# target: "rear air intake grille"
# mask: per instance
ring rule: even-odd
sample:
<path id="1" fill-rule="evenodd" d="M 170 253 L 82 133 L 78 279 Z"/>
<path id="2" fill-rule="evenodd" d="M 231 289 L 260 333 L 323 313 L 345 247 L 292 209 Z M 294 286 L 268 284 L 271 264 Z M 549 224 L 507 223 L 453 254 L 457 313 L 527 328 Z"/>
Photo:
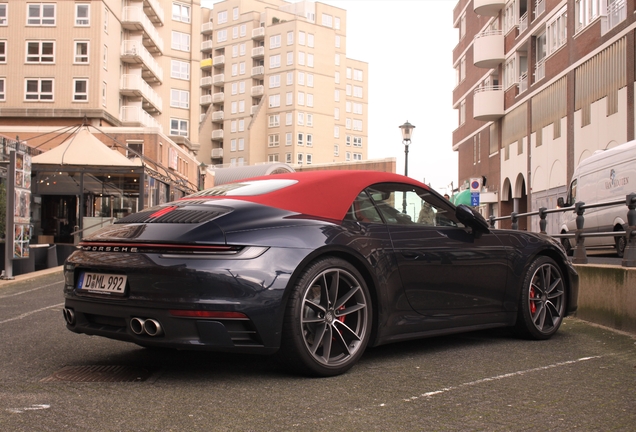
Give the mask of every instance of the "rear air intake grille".
<path id="1" fill-rule="evenodd" d="M 156 208 L 148 211 L 145 211 L 130 215 L 115 222 L 116 224 L 131 223 L 175 223 L 196 224 L 206 222 L 214 219 L 229 212 L 225 211 L 211 210 L 196 210 L 173 208 L 175 209 L 164 208 L 168 211 L 159 210 L 158 212 Z"/>

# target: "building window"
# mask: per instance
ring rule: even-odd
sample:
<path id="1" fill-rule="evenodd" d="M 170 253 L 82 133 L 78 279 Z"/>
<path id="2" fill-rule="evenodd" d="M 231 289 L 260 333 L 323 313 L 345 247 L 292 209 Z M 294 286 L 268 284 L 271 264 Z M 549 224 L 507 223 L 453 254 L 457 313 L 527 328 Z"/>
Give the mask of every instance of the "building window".
<path id="1" fill-rule="evenodd" d="M 285 158 L 286 163 L 291 164 L 292 162 L 292 153 L 286 153 Z"/>
<path id="2" fill-rule="evenodd" d="M 298 112 L 297 115 L 297 124 L 300 126 L 304 126 L 304 113 L 300 112 Z"/>
<path id="3" fill-rule="evenodd" d="M 281 57 L 279 53 L 278 55 L 274 55 L 270 56 L 269 61 L 269 67 L 270 69 L 277 68 L 281 66 Z"/>
<path id="4" fill-rule="evenodd" d="M 240 27 L 240 37 L 242 37 L 246 36 L 246 25 L 244 24 L 243 23 Z"/>
<path id="5" fill-rule="evenodd" d="M 287 34 L 287 45 L 293 45 L 294 41 L 294 33 L 293 31 L 289 31 Z"/>
<path id="6" fill-rule="evenodd" d="M 280 115 L 278 114 L 274 114 L 276 115 L 270 115 L 269 118 L 269 127 L 276 127 L 280 126 Z"/>
<path id="7" fill-rule="evenodd" d="M 345 140 L 346 142 L 346 146 L 351 146 L 351 138 L 353 138 L 349 135 L 346 135 Z"/>
<path id="8" fill-rule="evenodd" d="M 271 108 L 276 107 L 280 107 L 280 94 L 276 94 L 274 95 L 270 95 L 269 98 L 269 107 Z"/>
<path id="9" fill-rule="evenodd" d="M 281 45 L 281 35 L 280 34 L 276 35 L 270 36 L 270 49 L 279 48 Z"/>
<path id="10" fill-rule="evenodd" d="M 108 34 L 109 12 L 110 13 L 109 9 L 106 6 L 104 9 L 104 14 L 103 29 L 106 34 Z"/>
<path id="11" fill-rule="evenodd" d="M 293 83 L 293 76 L 294 76 L 293 72 L 287 72 L 286 79 L 286 84 L 288 85 L 292 85 Z"/>
<path id="12" fill-rule="evenodd" d="M 106 70 L 108 69 L 108 47 L 109 46 L 105 45 L 103 47 L 103 69 Z"/>
<path id="13" fill-rule="evenodd" d="M 508 89 L 511 86 L 517 83 L 518 75 L 516 69 L 516 56 L 511 56 L 506 62 L 504 68 L 504 89 Z"/>
<path id="14" fill-rule="evenodd" d="M 287 92 L 286 95 L 286 105 L 289 106 L 293 104 L 293 93 L 291 92 Z"/>
<path id="15" fill-rule="evenodd" d="M 6 63 L 7 59 L 6 54 L 6 41 L 0 41 L 0 63 Z"/>
<path id="16" fill-rule="evenodd" d="M 298 165 L 302 165 L 303 163 L 303 153 L 297 153 L 297 163 Z"/>
<path id="17" fill-rule="evenodd" d="M 357 119 L 353 119 L 353 130 L 356 131 L 363 131 L 362 120 Z"/>
<path id="18" fill-rule="evenodd" d="M 25 79 L 25 101 L 52 101 L 53 99 L 54 81 L 51 79 Z"/>
<path id="19" fill-rule="evenodd" d="M 356 81 L 363 81 L 363 70 L 353 69 L 353 79 Z"/>
<path id="20" fill-rule="evenodd" d="M 243 132 L 244 130 L 245 121 L 244 119 L 240 119 L 238 122 L 238 132 Z"/>
<path id="21" fill-rule="evenodd" d="M 298 53 L 298 65 L 304 66 L 305 64 L 305 53 L 301 51 L 301 52 Z"/>
<path id="22" fill-rule="evenodd" d="M 171 89 L 170 107 L 174 107 L 179 108 L 189 109 L 189 91 L 182 90 L 176 89 Z"/>
<path id="23" fill-rule="evenodd" d="M 8 5 L 6 4 L 0 4 L 0 26 L 7 26 L 8 24 Z"/>
<path id="24" fill-rule="evenodd" d="M 307 66 L 311 68 L 315 67 L 314 66 L 314 55 L 310 53 L 308 53 L 307 56 Z"/>
<path id="25" fill-rule="evenodd" d="M 0 101 L 4 101 L 6 100 L 5 83 L 5 78 L 0 78 Z"/>
<path id="26" fill-rule="evenodd" d="M 293 65 L 293 59 L 294 53 L 292 52 L 287 52 L 286 57 L 286 65 Z"/>
<path id="27" fill-rule="evenodd" d="M 466 14 L 467 13 L 463 12 L 460 18 L 459 29 L 459 38 L 460 40 L 464 38 L 466 34 Z"/>
<path id="28" fill-rule="evenodd" d="M 90 4 L 75 4 L 75 26 L 90 26 Z"/>
<path id="29" fill-rule="evenodd" d="M 56 5 L 48 3 L 31 3 L 26 5 L 28 9 L 27 16 L 27 25 L 34 26 L 54 26 L 56 23 Z"/>
<path id="30" fill-rule="evenodd" d="M 230 144 L 231 142 L 230 150 L 231 152 L 235 152 L 236 150 L 236 139 L 231 139 Z"/>
<path id="31" fill-rule="evenodd" d="M 306 154 L 306 164 L 308 165 L 312 164 L 313 159 L 312 158 L 312 154 Z"/>
<path id="32" fill-rule="evenodd" d="M 245 142 L 244 138 L 239 138 L 238 141 L 238 151 L 244 151 L 245 147 Z"/>
<path id="33" fill-rule="evenodd" d="M 307 46 L 311 48 L 315 47 L 314 46 L 314 34 L 308 33 L 307 36 Z"/>
<path id="34" fill-rule="evenodd" d="M 292 125 L 293 121 L 293 114 L 291 112 L 287 112 L 289 113 L 286 113 L 286 124 L 287 126 Z"/>
<path id="35" fill-rule="evenodd" d="M 304 134 L 302 133 L 298 133 L 297 136 L 297 145 L 299 146 L 303 146 L 304 144 Z"/>
<path id="36" fill-rule="evenodd" d="M 310 147 L 313 145 L 313 138 L 312 134 L 306 134 L 306 144 L 309 148 Z"/>
<path id="37" fill-rule="evenodd" d="M 303 92 L 298 92 L 297 97 L 297 104 L 303 106 L 304 106 L 305 102 L 305 93 Z"/>
<path id="38" fill-rule="evenodd" d="M 302 31 L 299 31 L 298 38 L 298 44 L 302 46 L 306 45 L 305 44 L 306 37 L 306 33 Z"/>
<path id="39" fill-rule="evenodd" d="M 339 156 L 339 146 L 340 145 L 336 144 L 334 146 L 334 156 Z"/>
<path id="40" fill-rule="evenodd" d="M 49 41 L 32 41 L 27 43 L 27 50 L 26 63 L 54 63 L 54 52 L 55 42 Z"/>
<path id="41" fill-rule="evenodd" d="M 321 23 L 323 26 L 330 27 L 330 28 L 333 27 L 333 18 L 331 15 L 325 14 L 323 13 L 321 17 Z"/>
<path id="42" fill-rule="evenodd" d="M 246 66 L 245 62 L 240 62 L 239 65 L 239 75 L 243 75 L 245 74 Z"/>
<path id="43" fill-rule="evenodd" d="M 233 101 L 232 103 L 231 101 L 231 114 L 236 114 L 237 112 L 237 101 Z"/>
<path id="44" fill-rule="evenodd" d="M 287 146 L 291 146 L 292 144 L 292 140 L 293 134 L 291 132 L 287 132 L 289 133 L 286 133 L 286 140 L 285 145 Z"/>
<path id="45" fill-rule="evenodd" d="M 314 75 L 310 73 L 308 73 L 307 76 L 307 86 L 313 88 L 314 86 Z"/>
<path id="46" fill-rule="evenodd" d="M 335 38 L 335 46 L 336 48 L 340 48 L 341 46 L 341 37 L 338 35 L 336 35 Z"/>
<path id="47" fill-rule="evenodd" d="M 304 72 L 300 72 L 299 70 L 298 74 L 298 78 L 297 81 L 298 85 L 303 85 L 304 87 L 305 81 L 305 76 Z"/>
<path id="48" fill-rule="evenodd" d="M 223 42 L 227 41 L 227 29 L 222 29 L 224 30 L 219 30 L 217 33 L 217 42 Z"/>
<path id="49" fill-rule="evenodd" d="M 278 147 L 280 143 L 279 140 L 279 134 L 271 134 L 269 135 L 268 136 L 268 147 Z"/>
<path id="50" fill-rule="evenodd" d="M 353 86 L 353 96 L 355 97 L 362 98 L 363 96 L 363 88 L 359 86 Z"/>
<path id="51" fill-rule="evenodd" d="M 245 100 L 240 100 L 238 106 L 238 112 L 240 113 L 244 113 L 245 111 Z"/>
<path id="52" fill-rule="evenodd" d="M 89 59 L 89 50 L 88 52 L 89 42 L 87 41 L 75 41 L 75 46 L 74 50 L 75 54 L 74 59 L 74 63 L 78 64 L 84 63 L 88 63 Z"/>
<path id="53" fill-rule="evenodd" d="M 188 121 L 183 119 L 170 118 L 170 134 L 172 135 L 183 136 L 188 137 Z"/>
<path id="54" fill-rule="evenodd" d="M 275 88 L 280 87 L 280 75 L 278 74 L 276 75 L 271 75 L 269 78 L 269 88 Z"/>
<path id="55" fill-rule="evenodd" d="M 622 22 L 627 18 L 627 2 L 624 0 L 607 0 L 607 16 L 606 25 L 601 27 L 601 33 L 604 34 Z"/>
<path id="56" fill-rule="evenodd" d="M 466 102 L 467 101 L 463 100 L 460 102 L 459 117 L 459 125 L 463 125 L 465 123 L 466 117 Z"/>
<path id="57" fill-rule="evenodd" d="M 241 81 L 239 84 L 239 94 L 244 94 L 245 92 L 245 81 Z"/>
<path id="58" fill-rule="evenodd" d="M 107 84 L 104 80 L 102 83 L 102 104 L 105 108 L 107 105 Z"/>
<path id="59" fill-rule="evenodd" d="M 362 137 L 353 137 L 353 146 L 356 147 L 362 147 Z"/>
<path id="60" fill-rule="evenodd" d="M 313 114 L 308 113 L 306 117 L 306 125 L 310 127 L 313 127 Z"/>
<path id="61" fill-rule="evenodd" d="M 277 154 L 271 154 L 269 155 L 268 156 L 268 162 L 278 162 L 279 160 L 279 155 Z"/>
<path id="62" fill-rule="evenodd" d="M 191 23 L 190 12 L 190 6 L 183 4 L 177 3 L 173 3 L 172 8 L 172 19 L 176 21 L 180 21 L 186 23 Z"/>
<path id="63" fill-rule="evenodd" d="M 340 130 L 339 126 L 334 126 L 334 138 L 339 138 L 340 134 Z"/>
<path id="64" fill-rule="evenodd" d="M 220 11 L 222 12 L 218 12 L 217 19 L 217 23 L 220 24 L 226 23 L 228 19 L 228 12 L 226 11 Z"/>
<path id="65" fill-rule="evenodd" d="M 334 118 L 335 120 L 339 120 L 340 118 L 340 109 L 336 107 L 335 109 L 334 107 Z"/>
<path id="66" fill-rule="evenodd" d="M 190 80 L 190 64 L 186 62 L 175 60 L 171 60 L 171 77 L 177 79 Z"/>
<path id="67" fill-rule="evenodd" d="M 173 31 L 172 32 L 172 40 L 171 45 L 172 49 L 186 52 L 190 52 L 190 36 L 189 34 Z"/>
<path id="68" fill-rule="evenodd" d="M 78 102 L 88 102 L 88 79 L 73 79 L 73 101 Z"/>
<path id="69" fill-rule="evenodd" d="M 307 93 L 307 106 L 309 107 L 313 107 L 314 105 L 314 103 L 313 94 L 309 93 Z"/>
<path id="70" fill-rule="evenodd" d="M 360 153 L 354 153 L 353 156 L 353 160 L 356 161 L 361 161 L 362 159 L 362 154 Z"/>
<path id="71" fill-rule="evenodd" d="M 549 56 L 566 43 L 567 39 L 567 6 L 564 6 L 560 11 L 556 13 L 554 17 L 549 20 L 546 25 L 547 43 L 547 55 Z"/>
<path id="72" fill-rule="evenodd" d="M 350 152 L 346 152 L 345 155 L 345 161 L 351 161 L 351 154 Z"/>
<path id="73" fill-rule="evenodd" d="M 127 149 L 127 154 L 126 156 L 130 159 L 132 159 L 140 157 L 143 153 L 143 142 L 128 142 L 126 143 Z"/>

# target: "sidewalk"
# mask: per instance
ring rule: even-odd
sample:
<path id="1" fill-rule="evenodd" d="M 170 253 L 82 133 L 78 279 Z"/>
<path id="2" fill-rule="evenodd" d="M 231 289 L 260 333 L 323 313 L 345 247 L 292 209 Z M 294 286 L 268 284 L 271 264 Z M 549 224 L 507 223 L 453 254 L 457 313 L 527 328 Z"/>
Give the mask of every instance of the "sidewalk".
<path id="1" fill-rule="evenodd" d="M 10 280 L 0 279 L 0 289 L 7 287 L 16 283 L 29 280 L 36 279 L 43 276 L 52 274 L 58 272 L 61 274 L 63 270 L 63 265 L 60 266 L 19 275 Z"/>

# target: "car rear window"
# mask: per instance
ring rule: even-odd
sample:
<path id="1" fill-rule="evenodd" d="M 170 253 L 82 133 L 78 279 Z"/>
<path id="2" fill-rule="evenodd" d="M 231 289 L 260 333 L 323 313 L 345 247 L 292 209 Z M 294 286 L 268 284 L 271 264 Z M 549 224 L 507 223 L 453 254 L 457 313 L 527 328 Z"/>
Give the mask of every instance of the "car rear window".
<path id="1" fill-rule="evenodd" d="M 265 179 L 263 180 L 258 180 L 225 184 L 216 186 L 196 193 L 189 196 L 190 197 L 215 196 L 250 196 L 261 195 L 273 192 L 279 190 L 297 183 L 297 180 L 285 179 Z"/>

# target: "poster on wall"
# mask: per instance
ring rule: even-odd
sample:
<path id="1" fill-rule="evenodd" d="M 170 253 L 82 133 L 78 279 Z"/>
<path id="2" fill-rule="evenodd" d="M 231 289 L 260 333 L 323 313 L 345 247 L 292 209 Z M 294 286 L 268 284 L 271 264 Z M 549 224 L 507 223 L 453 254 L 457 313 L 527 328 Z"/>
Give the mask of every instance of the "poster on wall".
<path id="1" fill-rule="evenodd" d="M 14 241 L 13 254 L 14 258 L 29 258 L 29 246 L 32 230 L 30 209 L 31 199 L 31 156 L 21 153 L 15 153 L 14 208 L 13 220 L 14 224 Z"/>
<path id="2" fill-rule="evenodd" d="M 22 224 L 16 223 L 14 226 L 14 249 L 13 258 L 28 258 L 30 250 L 29 247 L 29 243 L 31 239 L 32 231 L 32 224 Z"/>

